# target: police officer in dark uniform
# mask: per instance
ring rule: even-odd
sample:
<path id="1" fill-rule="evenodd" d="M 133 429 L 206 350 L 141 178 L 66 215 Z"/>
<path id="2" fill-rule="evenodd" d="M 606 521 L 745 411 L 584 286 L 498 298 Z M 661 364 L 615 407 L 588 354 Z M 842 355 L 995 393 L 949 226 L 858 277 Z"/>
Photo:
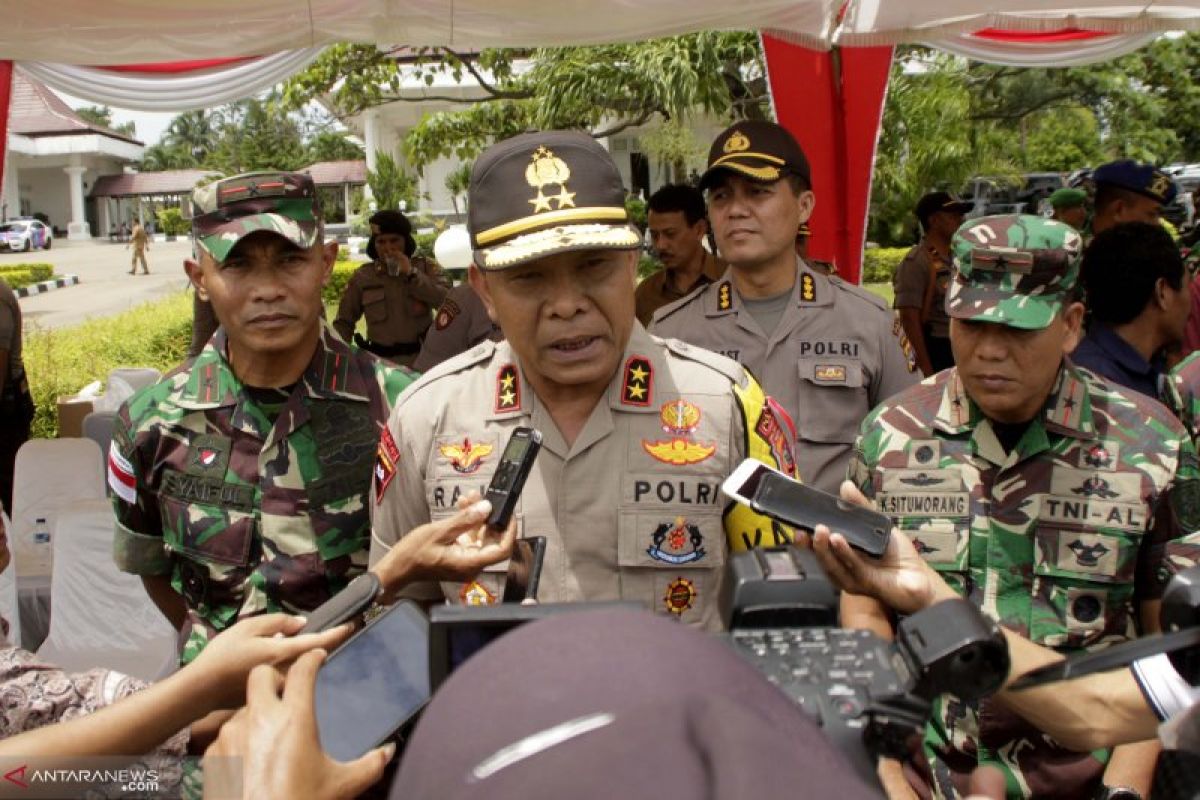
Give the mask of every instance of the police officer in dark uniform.
<path id="1" fill-rule="evenodd" d="M 349 343 L 353 337 L 361 347 L 392 361 L 409 367 L 421 349 L 421 342 L 432 321 L 432 310 L 443 303 L 451 286 L 437 263 L 417 254 L 410 221 L 400 211 L 378 211 L 370 220 L 372 233 L 367 248 L 367 255 L 373 260 L 355 271 L 346 287 L 333 325 L 338 334 Z M 358 318 L 366 317 L 367 339 L 354 333 Z"/>

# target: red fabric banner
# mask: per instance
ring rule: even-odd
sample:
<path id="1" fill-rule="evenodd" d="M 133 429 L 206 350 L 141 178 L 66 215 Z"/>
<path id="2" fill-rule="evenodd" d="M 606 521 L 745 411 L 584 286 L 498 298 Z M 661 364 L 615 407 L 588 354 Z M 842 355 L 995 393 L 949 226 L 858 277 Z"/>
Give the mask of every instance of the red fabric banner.
<path id="1" fill-rule="evenodd" d="M 971 35 L 992 41 L 1025 44 L 1058 43 L 1076 41 L 1083 41 L 1110 36 L 1106 33 L 1074 28 L 1067 28 L 1056 31 L 1041 32 L 1017 31 L 990 28 L 979 30 Z"/>
<path id="2" fill-rule="evenodd" d="M 829 52 L 813 51 L 764 35 L 763 39 L 773 100 L 778 121 L 798 139 L 810 162 L 816 206 L 809 224 L 812 231 L 808 252 L 815 259 L 833 261 L 844 280 L 859 283 L 875 150 L 893 51 L 891 47 L 835 49 Z"/>
<path id="3" fill-rule="evenodd" d="M 257 56 L 236 57 L 170 62 L 102 66 L 97 68 L 115 72 L 130 72 L 176 74 L 208 69 L 254 60 Z"/>
<path id="4" fill-rule="evenodd" d="M 9 60 L 0 60 L 0 203 L 4 203 L 4 184 L 8 121 L 10 106 L 12 79 L 13 62 Z M 19 209 L 15 212 L 19 214 Z"/>

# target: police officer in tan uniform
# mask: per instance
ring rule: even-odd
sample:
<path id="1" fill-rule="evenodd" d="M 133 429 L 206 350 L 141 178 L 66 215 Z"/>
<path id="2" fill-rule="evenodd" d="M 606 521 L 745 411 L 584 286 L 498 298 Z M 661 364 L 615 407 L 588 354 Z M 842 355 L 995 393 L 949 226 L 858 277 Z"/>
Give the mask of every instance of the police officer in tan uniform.
<path id="1" fill-rule="evenodd" d="M 499 341 L 504 338 L 500 328 L 491 319 L 478 295 L 469 283 L 462 283 L 451 290 L 436 312 L 433 325 L 428 331 L 422 344 L 421 351 L 411 366 L 419 372 L 425 372 L 440 363 L 471 348 L 484 340 Z"/>
<path id="2" fill-rule="evenodd" d="M 634 295 L 639 235 L 629 224 L 620 174 L 606 151 L 587 135 L 570 132 L 527 133 L 495 144 L 475 162 L 470 183 L 469 227 L 475 254 L 469 280 L 508 338 L 502 343 L 485 342 L 427 372 L 397 403 L 381 441 L 374 480 L 372 563 L 417 522 L 449 516 L 464 493 L 487 486 L 511 432 L 522 425 L 537 428 L 545 439 L 516 511 L 519 535 L 548 537 L 538 599 L 546 602 L 628 600 L 689 623 L 718 628 L 717 600 L 728 550 L 789 540 L 790 532 L 721 497 L 720 482 L 748 455 L 791 473 L 795 469 L 790 440 L 771 402 L 746 370 L 733 361 L 704 350 L 651 337 L 636 320 Z M 409 595 L 465 603 L 490 603 L 499 598 L 505 567 L 502 563 L 468 584 L 427 585 Z"/>
<path id="3" fill-rule="evenodd" d="M 655 335 L 676 338 L 733 358 L 751 371 L 794 420 L 795 450 L 801 478 L 821 489 L 835 493 L 846 469 L 859 424 L 873 406 L 918 380 L 910 345 L 883 301 L 864 289 L 830 277 L 795 255 L 797 232 L 811 215 L 814 201 L 807 158 L 794 138 L 780 126 L 766 121 L 741 121 L 719 134 L 712 147 L 700 187 L 707 190 L 709 216 L 721 255 L 732 266 L 720 280 L 656 312 L 649 331 Z"/>
<path id="4" fill-rule="evenodd" d="M 437 263 L 416 254 L 416 245 L 408 219 L 400 211 L 378 211 L 370 219 L 372 234 L 367 247 L 367 255 L 373 260 L 355 271 L 345 288 L 334 325 L 335 330 L 348 344 L 355 336 L 355 343 L 381 357 L 406 366 L 411 365 L 421 348 L 421 341 L 431 324 L 432 310 L 443 302 L 451 286 Z M 362 315 L 366 317 L 367 339 L 355 334 L 356 323 Z"/>

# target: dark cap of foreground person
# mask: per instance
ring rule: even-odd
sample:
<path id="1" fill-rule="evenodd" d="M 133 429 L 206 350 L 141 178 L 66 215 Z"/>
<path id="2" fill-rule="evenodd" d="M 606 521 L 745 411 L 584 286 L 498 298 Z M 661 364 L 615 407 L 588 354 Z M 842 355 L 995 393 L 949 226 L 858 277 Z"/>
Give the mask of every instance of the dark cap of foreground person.
<path id="1" fill-rule="evenodd" d="M 560 615 L 529 624 L 497 640 L 458 669 L 433 698 L 405 752 L 390 798 L 533 800 L 570 797 L 574 800 L 608 799 L 817 797 L 845 800 L 880 796 L 860 782 L 844 758 L 794 703 L 718 638 L 644 612 L 625 610 L 604 610 Z"/>

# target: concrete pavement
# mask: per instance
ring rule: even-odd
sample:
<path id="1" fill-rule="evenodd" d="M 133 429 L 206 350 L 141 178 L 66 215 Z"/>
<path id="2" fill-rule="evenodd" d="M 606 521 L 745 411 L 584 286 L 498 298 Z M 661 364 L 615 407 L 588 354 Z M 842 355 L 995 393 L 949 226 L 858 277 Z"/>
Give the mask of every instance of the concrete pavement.
<path id="1" fill-rule="evenodd" d="M 25 327 L 60 328 L 77 324 L 88 319 L 112 316 L 139 304 L 175 293 L 186 287 L 187 280 L 183 270 L 183 260 L 191 255 L 191 245 L 187 239 L 174 242 L 152 242 L 147 252 L 150 274 L 128 275 L 132 251 L 124 245 L 101 240 L 71 243 L 56 238 L 50 251 L 38 250 L 27 253 L 0 253 L 0 265 L 28 262 L 53 264 L 57 275 L 75 273 L 81 278 L 79 284 L 19 300 Z"/>

